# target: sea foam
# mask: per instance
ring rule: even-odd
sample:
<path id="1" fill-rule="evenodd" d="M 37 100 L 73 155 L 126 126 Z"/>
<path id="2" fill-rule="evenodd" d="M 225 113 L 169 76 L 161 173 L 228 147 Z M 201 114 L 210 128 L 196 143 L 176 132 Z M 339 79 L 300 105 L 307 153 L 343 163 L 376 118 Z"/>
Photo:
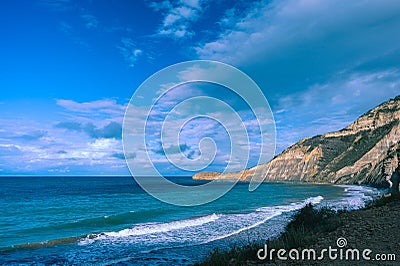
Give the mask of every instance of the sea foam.
<path id="1" fill-rule="evenodd" d="M 210 215 L 188 219 L 180 220 L 164 223 L 148 223 L 136 225 L 135 227 L 131 228 L 124 229 L 119 231 L 106 232 L 96 235 L 93 234 L 88 236 L 80 241 L 80 244 L 89 244 L 96 240 L 103 239 L 108 237 L 119 238 L 137 236 L 163 233 L 175 230 L 180 230 L 184 229 L 188 227 L 200 226 L 204 224 L 212 222 L 218 219 L 220 217 L 214 213 Z"/>
<path id="2" fill-rule="evenodd" d="M 322 196 L 308 198 L 302 201 L 296 202 L 286 205 L 270 206 L 258 208 L 252 212 L 244 213 L 222 214 L 214 214 L 188 219 L 179 220 L 165 223 L 150 223 L 140 224 L 133 227 L 117 231 L 89 235 L 80 241 L 80 245 L 90 244 L 98 240 L 119 241 L 125 241 L 133 243 L 146 239 L 153 238 L 153 243 L 158 241 L 177 242 L 190 242 L 193 244 L 203 244 L 233 236 L 245 231 L 256 227 L 275 217 L 287 212 L 295 211 L 300 209 L 309 203 L 317 204 L 324 200 Z"/>

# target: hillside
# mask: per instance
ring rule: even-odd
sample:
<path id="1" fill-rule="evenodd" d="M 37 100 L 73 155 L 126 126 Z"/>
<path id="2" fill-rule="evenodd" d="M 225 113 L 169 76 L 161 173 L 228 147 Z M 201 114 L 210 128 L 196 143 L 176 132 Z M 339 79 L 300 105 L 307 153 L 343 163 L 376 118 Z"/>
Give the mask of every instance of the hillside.
<path id="1" fill-rule="evenodd" d="M 381 104 L 358 118 L 354 123 L 339 131 L 304 139 L 293 145 L 267 163 L 239 172 L 221 174 L 214 172 L 205 172 L 194 175 L 192 179 L 206 180 L 221 179 L 225 180 L 236 179 L 243 181 L 249 181 L 255 175 L 261 175 L 267 181 L 294 181 L 342 184 L 362 184 L 380 187 L 395 187 L 398 192 L 400 173 L 399 163 L 400 155 L 400 96 Z"/>

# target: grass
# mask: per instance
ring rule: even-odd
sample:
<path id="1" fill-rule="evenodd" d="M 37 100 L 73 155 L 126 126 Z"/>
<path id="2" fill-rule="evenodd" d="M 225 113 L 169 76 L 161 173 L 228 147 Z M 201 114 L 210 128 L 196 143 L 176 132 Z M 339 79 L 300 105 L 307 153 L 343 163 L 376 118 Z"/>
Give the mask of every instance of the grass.
<path id="1" fill-rule="evenodd" d="M 214 249 L 204 261 L 196 265 L 242 265 L 265 262 L 269 261 L 259 261 L 257 257 L 257 251 L 262 248 L 267 244 L 269 250 L 273 249 L 277 250 L 282 248 L 288 250 L 295 248 L 305 248 L 311 244 L 321 234 L 335 230 L 341 225 L 340 214 L 346 210 L 337 212 L 327 207 L 321 208 L 316 208 L 309 204 L 304 207 L 296 214 L 291 222 L 286 226 L 285 231 L 281 236 L 276 239 L 268 240 L 266 242 L 256 241 L 243 246 L 235 246 L 228 250 L 224 250 Z M 382 206 L 391 202 L 400 201 L 400 194 L 394 194 L 387 196 L 383 196 L 374 200 L 368 204 L 365 208 L 370 208 Z"/>
<path id="2" fill-rule="evenodd" d="M 317 233 L 334 231 L 340 224 L 337 218 L 338 213 L 326 207 L 318 209 L 313 207 L 311 203 L 304 207 L 296 214 L 291 222 L 286 226 L 285 231 L 279 238 L 267 241 L 268 248 L 278 249 L 283 248 L 287 250 L 299 247 L 303 247 L 311 243 Z M 233 246 L 229 251 L 224 250 L 214 249 L 204 261 L 195 265 L 241 265 L 247 261 L 257 261 L 257 251 L 261 248 L 263 248 L 265 243 L 255 241 L 243 246 Z"/>
<path id="3" fill-rule="evenodd" d="M 268 247 L 277 249 L 281 248 L 288 249 L 300 247 L 303 247 L 311 243 L 314 235 L 323 232 L 329 232 L 335 230 L 340 224 L 337 218 L 337 212 L 327 207 L 325 207 L 318 209 L 314 208 L 312 204 L 308 204 L 297 213 L 292 221 L 286 226 L 285 231 L 278 239 L 267 241 Z"/>
<path id="4" fill-rule="evenodd" d="M 369 203 L 366 207 L 367 208 L 378 207 L 383 206 L 391 202 L 398 201 L 400 201 L 400 195 L 399 193 L 393 194 L 393 193 L 386 196 L 384 195 L 380 197 L 375 199 Z"/>

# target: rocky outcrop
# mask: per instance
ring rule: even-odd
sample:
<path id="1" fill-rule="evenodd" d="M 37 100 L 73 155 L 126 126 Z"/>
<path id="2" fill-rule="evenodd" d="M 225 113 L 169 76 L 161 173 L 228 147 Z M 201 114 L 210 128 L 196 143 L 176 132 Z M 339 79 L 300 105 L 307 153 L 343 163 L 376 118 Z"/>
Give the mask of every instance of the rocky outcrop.
<path id="1" fill-rule="evenodd" d="M 254 175 L 267 181 L 296 181 L 343 184 L 364 184 L 382 187 L 392 187 L 395 192 L 399 192 L 400 171 L 399 167 L 400 151 L 400 95 L 388 101 L 369 111 L 357 119 L 354 123 L 339 131 L 302 140 L 287 149 L 267 163 L 243 171 L 223 174 L 215 173 L 198 173 L 192 179 L 204 179 L 208 180 L 219 179 L 238 179 L 242 181 L 249 181 Z"/>
<path id="2" fill-rule="evenodd" d="M 399 168 L 400 162 L 400 145 L 396 144 L 390 149 L 389 150 L 386 157 L 382 161 L 383 166 L 382 164 L 383 173 L 387 180 L 389 185 L 392 189 L 392 193 L 396 194 L 400 194 L 400 166 Z"/>
<path id="3" fill-rule="evenodd" d="M 240 181 L 246 181 L 252 177 L 255 173 L 254 168 L 251 169 L 243 170 L 239 172 L 226 173 L 226 174 L 221 175 L 221 173 L 215 172 L 206 172 L 195 174 L 192 178 L 195 180 L 213 180 L 217 179 L 226 180 L 234 180 L 238 179 Z"/>

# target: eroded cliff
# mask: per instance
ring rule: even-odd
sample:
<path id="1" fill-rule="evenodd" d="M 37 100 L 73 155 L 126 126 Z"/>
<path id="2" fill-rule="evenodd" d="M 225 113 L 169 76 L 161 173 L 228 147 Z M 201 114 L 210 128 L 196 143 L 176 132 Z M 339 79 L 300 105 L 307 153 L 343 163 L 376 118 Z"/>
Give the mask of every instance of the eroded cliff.
<path id="1" fill-rule="evenodd" d="M 392 186 L 398 192 L 399 177 L 400 139 L 400 96 L 397 97 L 386 102 L 369 111 L 360 117 L 353 123 L 340 131 L 301 140 L 284 151 L 269 162 L 243 171 L 223 174 L 206 172 L 194 175 L 193 179 L 211 180 L 216 179 L 238 179 L 242 181 L 249 181 L 255 173 L 266 181 L 296 181 L 343 184 L 364 184 L 382 187 Z"/>

